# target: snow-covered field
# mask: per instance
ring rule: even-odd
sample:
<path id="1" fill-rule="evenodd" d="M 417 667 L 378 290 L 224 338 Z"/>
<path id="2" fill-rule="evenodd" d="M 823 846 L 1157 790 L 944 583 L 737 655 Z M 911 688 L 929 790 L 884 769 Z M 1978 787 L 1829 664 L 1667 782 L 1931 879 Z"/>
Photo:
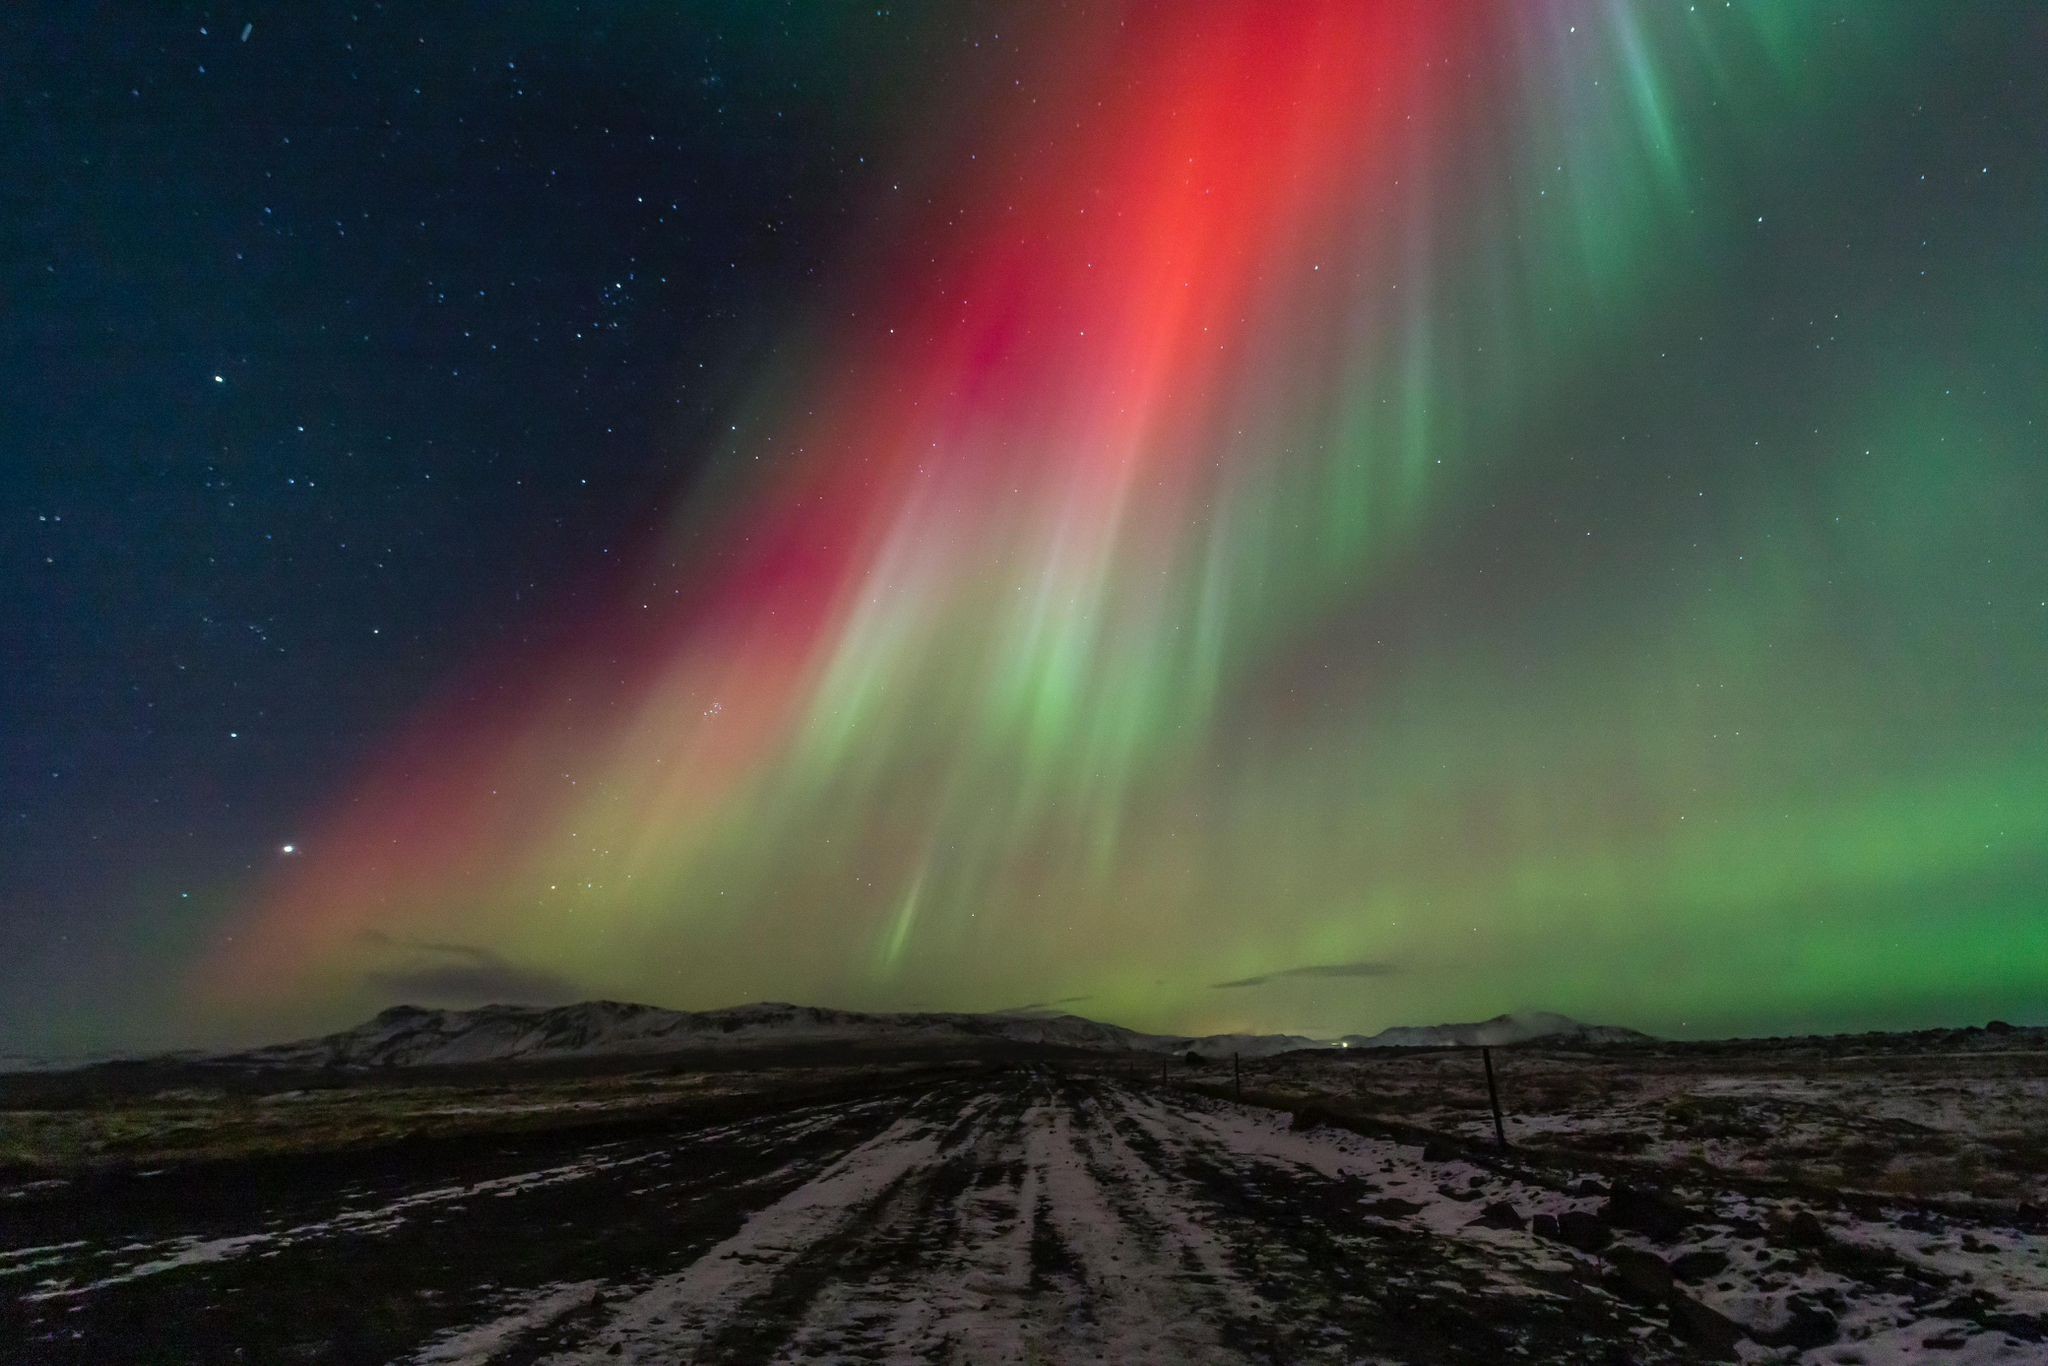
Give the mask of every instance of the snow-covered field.
<path id="1" fill-rule="evenodd" d="M 1651 1171 L 1703 1168 L 1743 1180 L 1803 1183 L 1833 1189 L 1932 1199 L 2048 1203 L 2048 1052 L 2034 1031 L 2016 1032 L 2011 1042 L 1994 1035 L 1962 1036 L 1958 1046 L 1914 1047 L 1915 1036 L 1877 1036 L 1878 1047 L 1852 1039 L 1821 1039 L 1711 1046 L 1659 1045 L 1579 1051 L 1538 1046 L 1494 1051 L 1508 1134 L 1515 1145 L 1613 1161 Z M 1353 1104 L 1379 1116 L 1474 1139 L 1493 1136 L 1481 1063 L 1472 1051 L 1297 1053 L 1254 1065 L 1259 1088 L 1290 1097 Z"/>
<path id="2" fill-rule="evenodd" d="M 0 1198 L 0 1360 L 290 1360 L 464 1362 L 1629 1360 L 2038 1361 L 2048 1358 L 2048 1233 L 2037 1215 L 1937 1207 L 1903 1197 L 1854 1203 L 1730 1189 L 1699 1173 L 1653 1184 L 1558 1164 L 1373 1136 L 1120 1073 L 1023 1068 L 904 1079 L 833 1098 L 611 1138 L 520 1134 L 396 1159 L 349 1156 L 124 1176 Z"/>

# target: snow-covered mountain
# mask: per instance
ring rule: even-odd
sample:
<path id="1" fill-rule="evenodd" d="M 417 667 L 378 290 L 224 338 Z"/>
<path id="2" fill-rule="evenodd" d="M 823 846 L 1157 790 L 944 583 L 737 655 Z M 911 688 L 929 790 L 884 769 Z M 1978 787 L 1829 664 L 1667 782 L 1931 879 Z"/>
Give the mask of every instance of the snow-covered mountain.
<path id="1" fill-rule="evenodd" d="M 1521 1012 L 1500 1015 L 1481 1022 L 1427 1026 L 1396 1026 L 1368 1036 L 1350 1035 L 1338 1041 L 1342 1046 L 1353 1048 L 1472 1046 L 1497 1046 L 1538 1041 L 1566 1044 L 1604 1044 L 1648 1041 L 1651 1036 L 1622 1027 L 1586 1024 L 1564 1015 L 1546 1012 Z"/>
<path id="2" fill-rule="evenodd" d="M 605 1000 L 558 1007 L 496 1005 L 461 1011 L 397 1005 L 356 1028 L 321 1037 L 218 1056 L 215 1062 L 270 1067 L 367 1068 L 648 1055 L 717 1049 L 762 1048 L 832 1044 L 869 1047 L 1000 1042 L 1098 1050 L 1177 1054 L 1191 1051 L 1205 1057 L 1264 1056 L 1297 1048 L 1328 1047 L 1324 1042 L 1292 1035 L 1153 1036 L 1067 1014 L 865 1013 L 771 1002 L 695 1013 Z"/>
<path id="3" fill-rule="evenodd" d="M 1249 1059 L 1309 1049 L 1499 1045 L 1536 1041 L 1567 1044 L 1641 1042 L 1651 1037 L 1625 1028 L 1589 1025 L 1558 1014 L 1525 1011 L 1471 1024 L 1389 1028 L 1377 1034 L 1321 1039 L 1292 1034 L 1151 1035 L 1071 1014 L 1032 1010 L 997 1013 L 867 1013 L 769 1002 L 692 1013 L 608 1000 L 555 1007 L 492 1005 L 467 1010 L 395 1005 L 355 1029 L 243 1051 L 38 1059 L 0 1054 L 0 1073 L 68 1070 L 114 1060 L 265 1068 L 356 1069 L 653 1056 L 710 1051 L 829 1046 L 877 1049 L 998 1043 L 1225 1060 L 1234 1055 Z"/>

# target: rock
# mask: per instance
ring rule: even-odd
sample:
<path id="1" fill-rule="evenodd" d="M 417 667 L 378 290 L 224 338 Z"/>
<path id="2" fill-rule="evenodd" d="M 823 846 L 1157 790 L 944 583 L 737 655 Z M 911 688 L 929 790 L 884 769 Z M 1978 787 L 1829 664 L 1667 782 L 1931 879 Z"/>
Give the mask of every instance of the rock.
<path id="1" fill-rule="evenodd" d="M 1472 1223 L 1475 1225 L 1499 1229 L 1519 1231 L 1525 1227 L 1525 1219 L 1512 1203 L 1504 1201 L 1497 1201 L 1486 1206 Z"/>
<path id="2" fill-rule="evenodd" d="M 1813 1248 L 1826 1246 L 1830 1240 L 1825 1226 L 1811 1210 L 1801 1210 L 1790 1218 L 1783 1227 L 1781 1236 L 1788 1242 L 1798 1246 Z"/>
<path id="3" fill-rule="evenodd" d="M 1675 1278 L 1688 1283 L 1694 1283 L 1714 1277 L 1727 1270 L 1731 1261 L 1726 1253 L 1711 1249 L 1699 1249 L 1682 1254 L 1669 1263 Z"/>
<path id="4" fill-rule="evenodd" d="M 1602 1218 L 1611 1226 L 1631 1230 L 1662 1242 L 1674 1241 L 1700 1220 L 1695 1212 L 1659 1192 L 1640 1189 L 1616 1181 L 1608 1201 L 1601 1211 Z"/>
<path id="5" fill-rule="evenodd" d="M 1806 1351 L 1833 1343 L 1839 1337 L 1839 1322 L 1836 1315 L 1816 1303 L 1802 1299 L 1788 1301 L 1790 1315 L 1786 1323 L 1768 1333 L 1754 1332 L 1752 1336 L 1765 1345 Z"/>
<path id="6" fill-rule="evenodd" d="M 1555 1215 L 1539 1214 L 1534 1217 L 1531 1226 L 1531 1231 L 1534 1236 L 1551 1241 L 1561 1241 L 1559 1224 Z"/>
<path id="7" fill-rule="evenodd" d="M 1605 1256 L 1618 1277 L 1626 1286 L 1642 1295 L 1660 1298 L 1672 1290 L 1673 1271 L 1663 1258 L 1650 1251 L 1624 1246 L 1609 1248 Z"/>
<path id="8" fill-rule="evenodd" d="M 1306 1106 L 1295 1111 L 1289 1125 L 1290 1130 L 1295 1131 L 1309 1130 L 1325 1126 L 1330 1122 L 1326 1112 L 1315 1106 Z"/>
<path id="9" fill-rule="evenodd" d="M 1381 1196 L 1376 1200 L 1367 1200 L 1357 1208 L 1377 1219 L 1407 1219 L 1408 1214 L 1419 1214 L 1421 1207 L 1412 1200 L 1404 1200 L 1398 1196 Z"/>
<path id="10" fill-rule="evenodd" d="M 1725 1357 L 1732 1357 L 1735 1349 L 1744 1336 L 1742 1328 L 1725 1315 L 1674 1289 L 1667 1299 L 1672 1331 L 1678 1336 L 1697 1345 L 1707 1352 Z"/>
<path id="11" fill-rule="evenodd" d="M 1361 1212 L 1374 1217 L 1389 1220 L 1399 1220 L 1416 1214 L 1425 1207 L 1421 1204 L 1389 1196 L 1366 1202 L 1360 1206 Z"/>
<path id="12" fill-rule="evenodd" d="M 2002 1020 L 1992 1020 L 1985 1027 L 1985 1032 L 1996 1035 L 2008 1035 L 2016 1032 L 2014 1026 Z"/>
<path id="13" fill-rule="evenodd" d="M 1588 1177 L 1578 1181 L 1570 1189 L 1570 1194 L 1581 1197 L 1605 1198 L 1612 1194 L 1612 1188 L 1596 1179 Z"/>
<path id="14" fill-rule="evenodd" d="M 1438 1163 L 1456 1160 L 1459 1155 L 1458 1151 L 1449 1144 L 1437 1139 L 1430 1139 L 1424 1143 L 1422 1158 L 1425 1162 Z"/>
<path id="15" fill-rule="evenodd" d="M 1612 1231 L 1595 1215 L 1580 1211 L 1567 1211 L 1558 1216 L 1558 1240 L 1581 1251 L 1596 1252 L 1612 1242 Z"/>

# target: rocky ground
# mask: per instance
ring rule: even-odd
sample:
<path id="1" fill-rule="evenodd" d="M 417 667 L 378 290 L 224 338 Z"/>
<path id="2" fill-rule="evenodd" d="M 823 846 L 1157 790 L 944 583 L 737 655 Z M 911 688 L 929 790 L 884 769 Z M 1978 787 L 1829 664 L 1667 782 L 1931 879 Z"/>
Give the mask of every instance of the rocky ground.
<path id="1" fill-rule="evenodd" d="M 413 1144 L 25 1178 L 0 1197 L 0 1359 L 30 1361 L 1005 1361 L 1908 1360 L 2039 1361 L 2048 1355 L 2048 1226 L 2025 1208 L 1761 1189 L 1697 1173 L 1650 1173 L 1384 1129 L 1324 1105 L 1234 1103 L 1226 1080 L 1123 1066 L 1044 1065 L 895 1071 L 797 1095 L 755 1092 L 695 1106 L 623 1108 L 614 1123 L 427 1138 Z"/>

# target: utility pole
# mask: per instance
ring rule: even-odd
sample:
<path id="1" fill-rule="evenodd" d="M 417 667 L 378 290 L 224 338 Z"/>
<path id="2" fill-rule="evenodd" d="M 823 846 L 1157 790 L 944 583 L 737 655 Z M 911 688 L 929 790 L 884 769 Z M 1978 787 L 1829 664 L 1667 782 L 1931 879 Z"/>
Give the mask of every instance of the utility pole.
<path id="1" fill-rule="evenodd" d="M 1504 1126 L 1494 1070 L 1492 1065 L 1490 1047 L 1482 1046 L 1481 1050 L 1485 1071 L 1494 1127 L 1498 1146 L 1504 1149 L 1508 1146 L 1504 1130 Z"/>

